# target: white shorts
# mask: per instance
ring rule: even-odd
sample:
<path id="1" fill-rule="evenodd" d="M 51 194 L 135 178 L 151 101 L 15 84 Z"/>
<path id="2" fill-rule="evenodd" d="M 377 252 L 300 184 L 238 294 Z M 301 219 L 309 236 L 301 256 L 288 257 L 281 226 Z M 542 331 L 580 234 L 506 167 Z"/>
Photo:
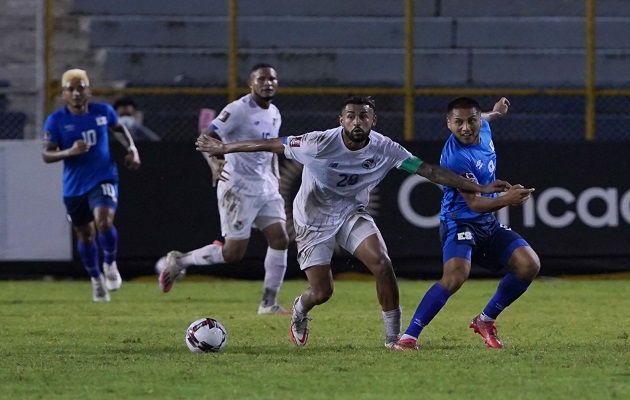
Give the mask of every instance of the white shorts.
<path id="1" fill-rule="evenodd" d="M 278 193 L 265 196 L 254 196 L 242 195 L 228 187 L 227 191 L 221 183 L 217 189 L 218 206 L 220 215 L 222 236 L 231 239 L 248 239 L 251 234 L 251 229 L 254 228 L 261 230 L 275 223 L 286 224 L 286 217 L 283 197 Z"/>
<path id="2" fill-rule="evenodd" d="M 357 248 L 365 239 L 374 234 L 378 234 L 380 237 L 380 232 L 370 215 L 364 212 L 356 212 L 347 217 L 340 227 L 324 231 L 318 231 L 310 230 L 297 222 L 294 223 L 296 232 L 296 240 L 298 251 L 298 260 L 301 270 L 318 265 L 330 265 L 332 257 L 334 252 L 335 244 L 339 244 L 344 249 L 353 254 Z"/>

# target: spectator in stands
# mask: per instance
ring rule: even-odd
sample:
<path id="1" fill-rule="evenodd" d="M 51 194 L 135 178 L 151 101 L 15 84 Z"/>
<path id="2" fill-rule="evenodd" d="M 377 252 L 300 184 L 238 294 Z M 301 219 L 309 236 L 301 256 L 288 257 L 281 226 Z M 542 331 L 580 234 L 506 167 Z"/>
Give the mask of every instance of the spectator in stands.
<path id="1" fill-rule="evenodd" d="M 116 100 L 113 105 L 121 123 L 126 126 L 135 141 L 160 141 L 161 139 L 157 134 L 142 124 L 142 112 L 139 111 L 136 102 L 131 97 L 125 96 Z"/>
<path id="2" fill-rule="evenodd" d="M 257 314 L 289 314 L 287 310 L 278 304 L 278 292 L 283 281 L 287 266 L 288 235 L 286 231 L 286 217 L 283 199 L 279 192 L 279 176 L 277 155 L 259 153 L 250 155 L 229 155 L 222 160 L 204 155 L 212 171 L 213 186 L 218 184 L 217 191 L 222 232 L 225 242 L 216 241 L 202 248 L 183 254 L 177 251 L 170 251 L 167 256 L 167 264 L 158 277 L 161 291 L 168 292 L 175 281 L 189 265 L 211 265 L 238 262 L 243 258 L 247 249 L 252 228 L 257 227 L 266 238 L 268 246 L 264 262 L 265 274 L 262 298 Z M 210 135 L 217 135 L 225 142 L 230 143 L 238 140 L 259 138 L 272 140 L 278 137 L 281 121 L 280 111 L 272 103 L 278 84 L 276 71 L 271 65 L 262 63 L 252 66 L 248 82 L 251 92 L 227 105 L 211 123 L 206 132 Z"/>
<path id="3" fill-rule="evenodd" d="M 401 314 L 397 281 L 384 241 L 374 221 L 367 211 L 369 193 L 393 167 L 423 176 L 434 182 L 476 192 L 492 193 L 505 188 L 506 182 L 498 181 L 482 186 L 463 178 L 444 168 L 426 163 L 389 138 L 371 129 L 376 125 L 375 103 L 369 96 L 355 96 L 347 99 L 343 104 L 339 118 L 340 127 L 327 130 L 267 140 L 249 140 L 223 144 L 204 133 L 196 140 L 197 150 L 216 156 L 233 153 L 266 151 L 284 155 L 303 164 L 302 182 L 293 204 L 293 211 L 300 268 L 305 271 L 310 286 L 294 300 L 290 331 L 291 340 L 298 346 L 304 346 L 308 339 L 309 312 L 316 306 L 327 302 L 333 294 L 333 280 L 330 263 L 336 243 L 358 258 L 375 275 L 377 295 L 381 307 L 385 328 L 385 347 L 391 347 L 398 339 L 401 327 Z"/>
<path id="4" fill-rule="evenodd" d="M 481 313 L 470 321 L 469 327 L 482 336 L 486 345 L 492 348 L 505 347 L 498 336 L 494 321 L 501 312 L 525 292 L 541 268 L 538 256 L 521 236 L 498 222 L 492 213 L 504 207 L 524 204 L 535 189 L 527 189 L 520 185 L 514 185 L 502 196 L 461 191 L 445 186 L 440 217 L 441 222 L 440 233 L 443 246 L 443 277 L 427 291 L 417 308 L 405 333 L 392 348 L 396 350 L 417 350 L 417 340 L 422 331 L 445 305 L 447 301 L 463 284 L 469 276 L 472 262 L 496 272 L 505 266 L 511 270 L 500 282 L 496 292 Z M 500 98 L 491 112 L 483 113 L 478 102 L 470 98 L 462 97 L 454 100 L 448 105 L 446 123 L 452 134 L 447 140 L 441 155 L 441 165 L 476 183 L 486 184 L 494 180 L 496 175 L 496 156 L 489 123 L 507 113 L 509 105 L 507 98 Z"/>
<path id="5" fill-rule="evenodd" d="M 49 115 L 44 126 L 44 143 L 43 158 L 46 163 L 64 161 L 63 188 L 63 199 L 78 239 L 77 247 L 79 255 L 92 282 L 93 290 L 93 300 L 97 302 L 110 301 L 109 291 L 119 290 L 122 280 L 116 264 L 118 237 L 114 219 L 118 203 L 118 175 L 116 165 L 110 154 L 109 145 L 109 134 L 127 150 L 125 161 L 126 166 L 134 170 L 140 167 L 140 158 L 132 137 L 125 126 L 120 123 L 116 114 L 111 106 L 103 103 L 89 102 L 91 95 L 87 73 L 80 69 L 70 69 L 62 75 L 61 84 L 66 105 Z M 97 241 L 104 254 L 103 273 L 99 266 L 99 252 Z"/>

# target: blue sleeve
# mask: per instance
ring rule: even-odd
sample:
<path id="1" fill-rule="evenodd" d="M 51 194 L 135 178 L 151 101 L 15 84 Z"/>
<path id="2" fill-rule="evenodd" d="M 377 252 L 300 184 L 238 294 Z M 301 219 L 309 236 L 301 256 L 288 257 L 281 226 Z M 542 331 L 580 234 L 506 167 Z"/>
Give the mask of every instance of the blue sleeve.
<path id="1" fill-rule="evenodd" d="M 107 116 L 108 125 L 109 127 L 113 127 L 117 125 L 118 123 L 118 117 L 115 111 L 111 105 L 105 103 Z"/>
<path id="2" fill-rule="evenodd" d="M 44 139 L 54 143 L 58 143 L 59 131 L 57 122 L 56 113 L 49 115 L 46 119 L 43 130 L 44 135 Z M 51 136 L 46 135 L 47 132 Z"/>

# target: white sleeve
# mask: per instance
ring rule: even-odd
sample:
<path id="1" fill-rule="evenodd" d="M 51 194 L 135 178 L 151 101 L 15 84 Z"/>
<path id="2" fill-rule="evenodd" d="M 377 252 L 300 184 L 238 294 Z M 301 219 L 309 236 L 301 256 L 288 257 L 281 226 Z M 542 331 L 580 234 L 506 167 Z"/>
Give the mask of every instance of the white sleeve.
<path id="1" fill-rule="evenodd" d="M 216 118 L 212 120 L 211 124 L 211 128 L 223 139 L 236 129 L 236 127 L 240 125 L 240 121 L 241 117 L 239 112 L 239 108 L 234 106 L 236 105 L 234 102 L 227 105 Z"/>
<path id="2" fill-rule="evenodd" d="M 317 151 L 319 142 L 317 138 L 319 137 L 318 132 L 312 132 L 298 136 L 288 136 L 283 139 L 283 143 L 285 148 L 284 153 L 288 159 L 293 159 L 304 165 L 308 165 L 313 160 L 317 157 Z"/>

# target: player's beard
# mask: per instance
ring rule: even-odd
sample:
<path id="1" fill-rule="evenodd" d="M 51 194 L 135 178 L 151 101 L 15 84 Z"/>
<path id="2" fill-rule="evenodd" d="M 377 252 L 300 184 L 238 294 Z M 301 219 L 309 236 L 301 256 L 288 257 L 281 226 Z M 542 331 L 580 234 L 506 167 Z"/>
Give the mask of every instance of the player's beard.
<path id="1" fill-rule="evenodd" d="M 352 142 L 359 143 L 366 141 L 369 135 L 369 131 L 367 132 L 366 132 L 359 128 L 359 129 L 356 128 L 351 131 L 349 131 L 345 130 L 346 137 L 348 137 Z"/>
<path id="2" fill-rule="evenodd" d="M 275 94 L 275 91 L 270 91 L 262 90 L 258 95 L 262 100 L 267 101 L 271 101 L 273 98 Z"/>

